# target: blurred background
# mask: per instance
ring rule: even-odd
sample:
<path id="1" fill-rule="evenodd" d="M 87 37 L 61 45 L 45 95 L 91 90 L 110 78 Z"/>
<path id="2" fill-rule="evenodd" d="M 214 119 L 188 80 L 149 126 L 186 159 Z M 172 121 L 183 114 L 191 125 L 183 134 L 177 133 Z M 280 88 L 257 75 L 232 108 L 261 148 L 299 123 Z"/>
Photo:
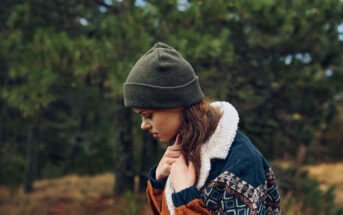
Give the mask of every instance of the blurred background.
<path id="1" fill-rule="evenodd" d="M 212 0 L 53 0 L 3 0 L 0 4 L 0 215 L 150 214 L 145 197 L 146 175 L 152 165 L 158 162 L 166 146 L 153 140 L 151 135 L 140 131 L 140 118 L 123 106 L 122 86 L 132 66 L 155 42 L 162 41 L 174 47 L 191 63 L 199 77 L 204 92 L 210 99 L 230 101 L 237 109 L 240 115 L 240 128 L 260 150 L 273 166 L 282 196 L 281 203 L 283 214 L 314 214 L 343 215 L 343 0 Z"/>

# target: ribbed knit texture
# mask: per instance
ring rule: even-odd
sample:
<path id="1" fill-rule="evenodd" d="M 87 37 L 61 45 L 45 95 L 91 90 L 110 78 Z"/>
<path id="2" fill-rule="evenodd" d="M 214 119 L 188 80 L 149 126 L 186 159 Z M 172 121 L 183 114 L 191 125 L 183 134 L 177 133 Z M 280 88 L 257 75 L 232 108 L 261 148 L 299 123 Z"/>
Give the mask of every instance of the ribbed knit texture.
<path id="1" fill-rule="evenodd" d="M 200 102 L 204 97 L 202 91 L 199 85 L 198 77 L 196 76 L 192 67 L 175 49 L 163 43 L 159 42 L 154 45 L 151 49 L 140 58 L 132 69 L 124 85 L 124 103 L 126 107 L 146 108 L 157 109 L 189 106 Z"/>

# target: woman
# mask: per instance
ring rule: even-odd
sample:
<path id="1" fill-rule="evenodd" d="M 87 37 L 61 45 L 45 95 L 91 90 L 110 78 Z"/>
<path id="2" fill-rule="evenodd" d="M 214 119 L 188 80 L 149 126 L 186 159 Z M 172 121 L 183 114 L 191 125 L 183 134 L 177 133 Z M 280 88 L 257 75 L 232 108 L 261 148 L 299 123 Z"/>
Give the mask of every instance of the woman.
<path id="1" fill-rule="evenodd" d="M 159 163 L 150 170 L 147 191 L 149 204 L 154 214 L 276 214 L 280 214 L 280 199 L 274 175 L 269 165 L 259 151 L 255 148 L 247 137 L 238 130 L 239 117 L 235 108 L 229 102 L 215 102 L 210 104 L 205 100 L 196 75 L 191 66 L 175 49 L 163 43 L 157 43 L 145 54 L 140 58 L 132 69 L 124 85 L 124 96 L 125 106 L 131 108 L 142 117 L 141 129 L 148 130 L 152 133 L 153 137 L 170 144 Z"/>

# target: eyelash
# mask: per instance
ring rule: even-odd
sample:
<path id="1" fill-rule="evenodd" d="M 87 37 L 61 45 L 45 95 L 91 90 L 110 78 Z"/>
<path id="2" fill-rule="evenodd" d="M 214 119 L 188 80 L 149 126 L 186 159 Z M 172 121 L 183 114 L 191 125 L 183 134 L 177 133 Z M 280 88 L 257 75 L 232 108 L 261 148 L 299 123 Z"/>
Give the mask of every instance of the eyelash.
<path id="1" fill-rule="evenodd" d="M 148 115 L 144 115 L 143 118 L 143 119 L 147 120 L 151 120 L 153 116 L 152 114 L 146 114 Z"/>

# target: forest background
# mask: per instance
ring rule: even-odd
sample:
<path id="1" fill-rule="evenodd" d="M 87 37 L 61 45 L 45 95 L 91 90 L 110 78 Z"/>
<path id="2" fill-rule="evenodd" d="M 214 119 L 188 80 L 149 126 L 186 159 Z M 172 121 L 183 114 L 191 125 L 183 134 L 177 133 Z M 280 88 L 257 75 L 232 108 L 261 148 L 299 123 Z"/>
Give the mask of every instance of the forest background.
<path id="1" fill-rule="evenodd" d="M 21 187 L 26 193 L 35 193 L 34 181 L 57 178 L 69 175 L 92 176 L 110 172 L 115 175 L 111 196 L 133 196 L 145 189 L 146 177 L 149 168 L 159 160 L 166 146 L 157 142 L 148 134 L 140 131 L 140 118 L 123 106 L 122 86 L 132 66 L 155 42 L 162 41 L 174 47 L 191 63 L 199 77 L 204 92 L 210 99 L 230 101 L 237 109 L 240 115 L 239 126 L 274 166 L 284 198 L 283 210 L 287 211 L 292 205 L 301 203 L 298 209 L 313 214 L 343 214 L 342 210 L 334 201 L 334 187 L 325 190 L 300 167 L 307 165 L 343 162 L 343 1 L 339 0 L 217 0 L 213 1 L 187 0 L 146 1 L 142 0 L 3 0 L 0 7 L 0 184 L 11 189 L 11 199 Z M 0 198 L 0 204 L 5 203 L 9 199 Z"/>

